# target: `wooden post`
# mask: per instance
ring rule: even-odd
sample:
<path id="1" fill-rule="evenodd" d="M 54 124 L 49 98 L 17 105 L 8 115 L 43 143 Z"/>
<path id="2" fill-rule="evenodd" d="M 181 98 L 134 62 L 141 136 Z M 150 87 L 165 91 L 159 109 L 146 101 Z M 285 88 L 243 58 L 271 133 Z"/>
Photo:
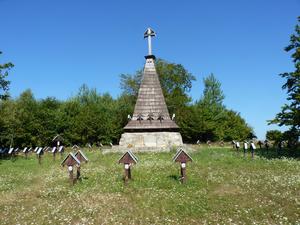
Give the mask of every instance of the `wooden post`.
<path id="1" fill-rule="evenodd" d="M 256 147 L 253 141 L 251 141 L 250 146 L 251 152 L 251 156 L 253 160 L 254 158 L 254 154 Z"/>
<path id="2" fill-rule="evenodd" d="M 69 177 L 71 185 L 75 184 L 74 183 L 73 167 L 76 165 L 77 166 L 80 168 L 80 162 L 73 153 L 69 153 L 66 158 L 62 161 L 61 165 L 63 166 L 67 166 L 68 171 L 69 173 Z M 80 170 L 79 168 L 79 173 L 78 175 L 78 170 L 77 173 L 76 178 L 79 175 L 80 177 Z"/>
<path id="3" fill-rule="evenodd" d="M 277 154 L 278 156 L 282 154 L 283 142 L 284 141 L 280 141 L 278 145 L 277 152 Z"/>
<path id="4" fill-rule="evenodd" d="M 73 166 L 68 166 L 69 176 L 71 186 L 72 185 L 74 185 L 73 171 Z"/>
<path id="5" fill-rule="evenodd" d="M 254 159 L 254 150 L 255 149 L 251 148 L 251 158 Z"/>
<path id="6" fill-rule="evenodd" d="M 239 153 L 240 143 L 238 142 L 236 142 L 235 146 L 237 151 L 237 155 L 239 155 Z"/>
<path id="7" fill-rule="evenodd" d="M 136 156 L 130 151 L 128 151 L 120 158 L 119 163 L 123 163 L 124 165 L 124 182 L 126 186 L 128 182 L 132 178 L 131 171 L 131 166 L 136 163 L 138 162 L 138 160 Z"/>
<path id="8" fill-rule="evenodd" d="M 181 179 L 180 177 L 181 183 L 185 183 L 186 181 L 186 163 L 181 163 Z"/>
<path id="9" fill-rule="evenodd" d="M 185 183 L 187 179 L 186 172 L 186 166 L 187 162 L 191 162 L 193 161 L 191 157 L 182 149 L 179 149 L 176 154 L 173 158 L 174 163 L 175 162 L 179 162 L 180 164 L 180 175 L 181 175 L 180 179 L 179 179 L 181 183 Z"/>
<path id="10" fill-rule="evenodd" d="M 128 173 L 128 177 L 131 181 L 131 167 L 129 166 Z"/>
<path id="11" fill-rule="evenodd" d="M 85 155 L 81 150 L 79 150 L 75 153 L 75 157 L 80 161 L 80 163 L 84 162 L 87 163 L 88 161 L 88 159 Z M 80 173 L 81 168 L 81 164 L 77 165 L 77 173 L 76 178 L 79 179 L 80 179 L 81 171 Z"/>
<path id="12" fill-rule="evenodd" d="M 13 152 L 11 154 L 11 160 L 15 158 L 15 151 L 13 149 Z"/>
<path id="13" fill-rule="evenodd" d="M 40 147 L 37 151 L 36 153 L 38 160 L 38 161 L 41 166 L 41 159 L 43 158 L 41 158 L 44 153 L 43 148 Z"/>
<path id="14" fill-rule="evenodd" d="M 76 179 L 80 179 L 80 174 L 81 176 L 80 171 L 80 164 L 77 168 L 77 172 Z"/>
<path id="15" fill-rule="evenodd" d="M 125 173 L 124 180 L 125 185 L 127 185 L 129 179 L 131 179 L 130 165 L 128 164 L 124 164 Z"/>
<path id="16" fill-rule="evenodd" d="M 244 153 L 244 157 L 246 157 L 246 152 L 248 148 L 248 143 L 246 142 L 244 142 L 243 147 Z"/>

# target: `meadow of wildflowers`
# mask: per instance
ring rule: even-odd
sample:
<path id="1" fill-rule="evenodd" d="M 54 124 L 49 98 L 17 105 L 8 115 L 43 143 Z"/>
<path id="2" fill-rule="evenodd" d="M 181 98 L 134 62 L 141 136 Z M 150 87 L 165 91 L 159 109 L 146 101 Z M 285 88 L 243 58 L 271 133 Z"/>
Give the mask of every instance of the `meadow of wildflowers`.
<path id="1" fill-rule="evenodd" d="M 39 165 L 35 155 L 31 155 L 27 160 L 23 156 L 19 156 L 14 160 L 8 159 L 0 160 L 0 224 L 149 224 L 300 224 L 300 161 L 296 159 L 283 158 L 277 159 L 268 159 L 257 156 L 253 161 L 250 157 L 244 158 L 228 148 L 200 148 L 190 153 L 194 161 L 187 165 L 187 183 L 183 184 L 179 183 L 179 165 L 171 161 L 174 152 L 166 153 L 138 153 L 139 163 L 133 166 L 132 173 L 133 180 L 125 187 L 123 183 L 123 166 L 117 163 L 121 154 L 103 154 L 98 150 L 84 150 L 90 161 L 81 168 L 82 179 L 73 186 L 69 185 L 67 168 L 61 168 L 59 156 L 54 162 L 51 155 L 44 154 L 41 166 Z"/>

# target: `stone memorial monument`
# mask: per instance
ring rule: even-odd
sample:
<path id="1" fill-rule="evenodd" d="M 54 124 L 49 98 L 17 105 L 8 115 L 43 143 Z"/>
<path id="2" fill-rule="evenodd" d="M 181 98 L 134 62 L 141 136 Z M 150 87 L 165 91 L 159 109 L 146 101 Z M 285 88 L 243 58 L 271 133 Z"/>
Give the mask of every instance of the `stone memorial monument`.
<path id="1" fill-rule="evenodd" d="M 125 133 L 123 133 L 119 143 L 119 148 L 128 148 L 141 151 L 160 151 L 164 150 L 166 151 L 173 147 L 183 146 L 181 134 L 179 132 L 179 127 L 172 118 L 171 120 L 163 94 L 158 75 L 155 66 L 155 57 L 152 53 L 151 39 L 157 34 L 149 27 L 144 34 L 144 38 L 148 38 L 148 55 L 145 56 L 146 62 L 144 68 L 143 75 L 133 115 L 129 118 L 129 122 L 124 128 Z"/>

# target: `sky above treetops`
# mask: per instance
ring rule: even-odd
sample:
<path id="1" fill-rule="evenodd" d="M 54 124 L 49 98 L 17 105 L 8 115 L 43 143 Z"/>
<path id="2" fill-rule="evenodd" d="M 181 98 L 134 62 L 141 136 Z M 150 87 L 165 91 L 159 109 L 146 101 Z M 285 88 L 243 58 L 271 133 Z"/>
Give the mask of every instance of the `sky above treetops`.
<path id="1" fill-rule="evenodd" d="M 197 78 L 190 93 L 194 101 L 199 99 L 203 91 L 203 78 L 213 72 L 221 83 L 225 96 L 224 104 L 229 108 L 239 112 L 253 128 L 259 138 L 265 138 L 265 131 L 279 128 L 275 126 L 268 126 L 266 120 L 272 119 L 286 101 L 286 93 L 280 89 L 285 80 L 278 76 L 279 73 L 293 71 L 294 69 L 289 53 L 284 52 L 283 48 L 288 45 L 290 36 L 294 30 L 300 10 L 300 0 L 282 0 L 251 1 L 241 0 L 223 1 L 209 0 L 178 1 L 164 0 L 142 1 L 138 0 L 126 1 L 117 0 L 105 1 L 90 0 L 86 1 L 74 0 L 0 0 L 1 13 L 0 50 L 4 53 L 0 58 L 0 64 L 11 60 L 15 65 L 8 78 L 12 81 L 10 91 L 13 98 L 30 87 L 37 99 L 49 96 L 63 100 L 75 95 L 82 84 L 86 84 L 102 93 L 108 92 L 114 97 L 121 95 L 119 74 L 132 73 L 143 67 L 147 50 L 147 42 L 143 38 L 143 34 L 147 27 L 152 27 L 158 35 L 153 41 L 153 53 L 158 57 L 174 63 L 180 63 Z"/>

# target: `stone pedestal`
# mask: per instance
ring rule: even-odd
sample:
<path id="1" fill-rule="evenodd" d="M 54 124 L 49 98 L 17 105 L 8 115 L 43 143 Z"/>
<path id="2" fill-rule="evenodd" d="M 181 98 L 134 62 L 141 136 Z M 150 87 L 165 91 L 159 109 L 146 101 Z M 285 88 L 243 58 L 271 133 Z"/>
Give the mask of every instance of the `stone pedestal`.
<path id="1" fill-rule="evenodd" d="M 183 146 L 182 138 L 180 133 L 178 132 L 135 132 L 133 133 L 129 132 L 125 132 L 127 133 L 123 133 L 119 143 L 119 148 L 129 148 L 141 151 L 169 151 L 172 147 L 176 147 Z"/>

